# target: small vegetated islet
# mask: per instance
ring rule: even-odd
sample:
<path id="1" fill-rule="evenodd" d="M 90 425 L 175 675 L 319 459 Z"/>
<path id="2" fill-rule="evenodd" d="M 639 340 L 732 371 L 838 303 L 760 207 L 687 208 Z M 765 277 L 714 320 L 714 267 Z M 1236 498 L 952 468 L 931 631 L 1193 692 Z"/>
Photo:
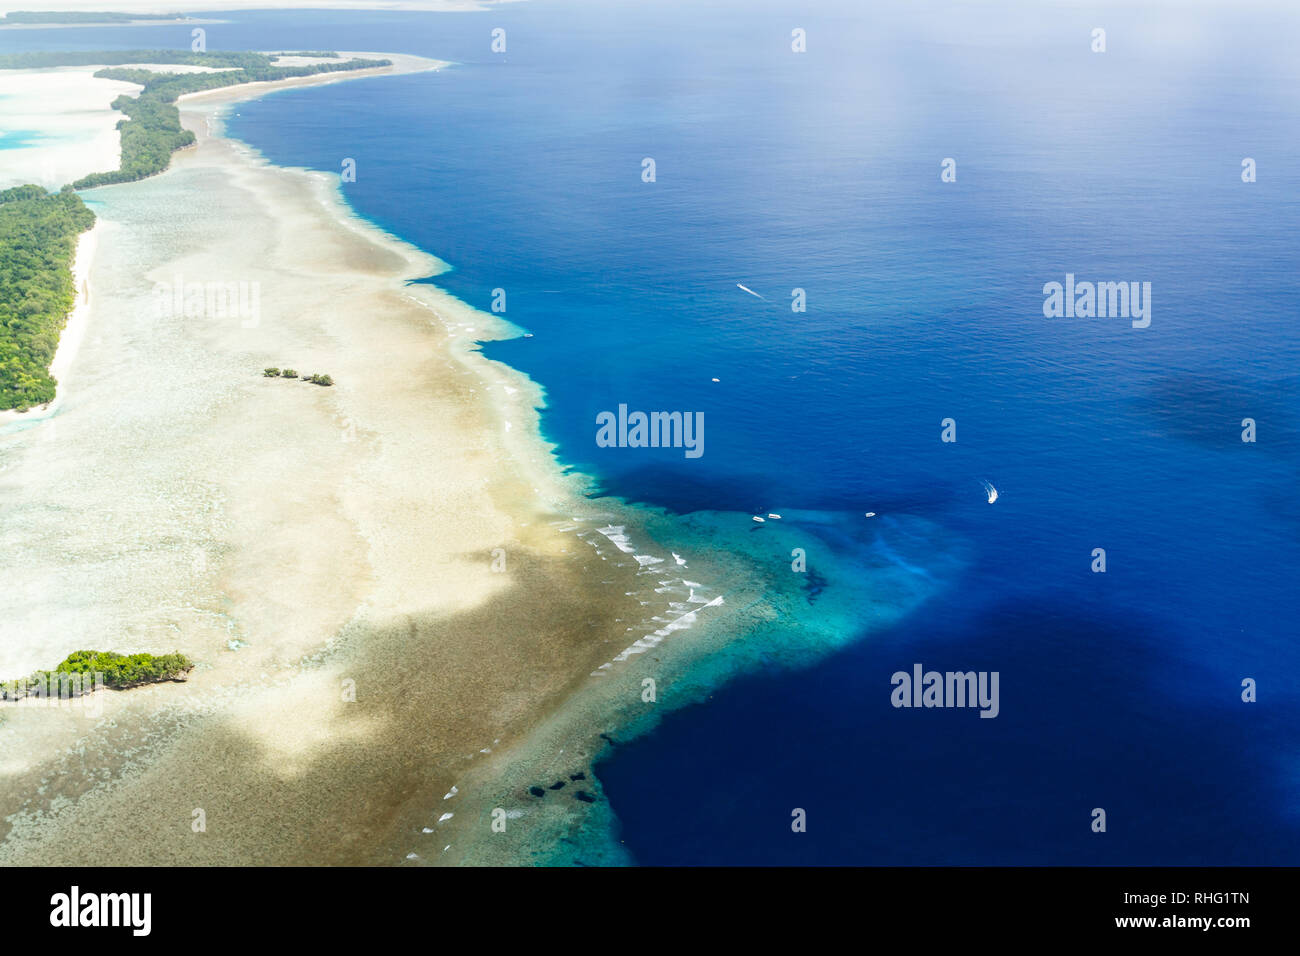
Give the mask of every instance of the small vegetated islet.
<path id="1" fill-rule="evenodd" d="M 183 681 L 195 664 L 180 652 L 156 656 L 145 652 L 128 655 L 107 651 L 81 650 L 72 653 L 54 669 L 37 671 L 25 678 L 0 682 L 0 700 L 16 700 L 35 695 L 57 696 L 61 688 L 71 688 L 74 695 L 92 691 L 100 678 L 104 687 L 120 690 L 163 681 Z"/>

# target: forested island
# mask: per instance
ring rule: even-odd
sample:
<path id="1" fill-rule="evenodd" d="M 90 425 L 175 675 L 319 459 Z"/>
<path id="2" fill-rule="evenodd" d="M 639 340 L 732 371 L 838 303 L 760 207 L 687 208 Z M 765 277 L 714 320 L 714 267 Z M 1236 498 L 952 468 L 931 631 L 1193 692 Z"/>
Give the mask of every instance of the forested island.
<path id="1" fill-rule="evenodd" d="M 72 272 L 77 237 L 93 225 L 95 216 L 69 186 L 56 195 L 35 184 L 0 191 L 0 409 L 24 409 L 54 399 L 56 384 L 48 371 L 76 294 Z"/>

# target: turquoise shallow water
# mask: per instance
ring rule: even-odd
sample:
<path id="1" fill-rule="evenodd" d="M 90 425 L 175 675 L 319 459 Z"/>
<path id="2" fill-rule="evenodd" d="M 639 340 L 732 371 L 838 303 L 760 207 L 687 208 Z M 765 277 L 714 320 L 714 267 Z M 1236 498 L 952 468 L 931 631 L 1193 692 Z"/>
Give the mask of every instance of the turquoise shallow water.
<path id="1" fill-rule="evenodd" d="M 1104 10 L 1108 52 L 1089 52 L 1091 20 L 1069 9 L 928 4 L 877 12 L 843 4 L 813 14 L 781 4 L 638 7 L 536 2 L 468 15 L 244 13 L 209 36 L 211 46 L 387 49 L 457 60 L 445 73 L 343 84 L 242 103 L 229 128 L 277 162 L 333 170 L 352 157 L 359 175 L 345 192 L 358 212 L 452 263 L 436 283 L 484 310 L 504 288 L 508 318 L 532 334 L 486 349 L 547 387 L 544 427 L 564 461 L 596 477 L 601 490 L 691 517 L 684 532 L 789 566 L 788 534 L 802 536 L 809 560 L 798 614 L 766 625 L 748 676 L 611 753 L 598 770 L 632 856 L 644 863 L 1296 863 L 1296 572 L 1300 570 L 1297 285 L 1297 65 L 1282 40 L 1296 12 L 1251 16 L 1139 5 Z M 890 676 L 914 665 L 1000 673 L 1001 713 L 892 708 Z M 706 450 L 601 448 L 594 416 L 619 406 L 704 412 Z M 1066 277 L 1152 283 L 1152 321 L 1044 318 L 1042 287 Z M 889 568 L 927 586 L 901 619 L 860 601 L 853 584 Z M 828 621 L 844 647 L 817 662 L 800 653 L 805 620 Z M 137 28 L 129 42 L 180 44 L 173 30 Z M 59 44 L 103 45 L 109 32 L 65 30 Z M 508 53 L 492 55 L 487 37 L 496 24 L 508 30 Z M 808 30 L 808 53 L 790 52 L 792 25 Z M 1108 809 L 1108 833 L 1090 831 L 1092 808 Z M 789 830 L 794 807 L 809 811 L 808 833 Z M 717 660 L 700 670 L 702 685 L 731 669 Z M 1240 701 L 1242 679 L 1258 681 L 1258 703 Z M 956 183 L 939 181 L 943 158 L 957 159 Z M 1257 160 L 1258 182 L 1241 182 L 1242 158 Z M 1242 419 L 1258 422 L 1258 442 L 1241 442 Z M 787 515 L 780 533 L 748 515 Z M 1095 547 L 1107 550 L 1106 574 L 1090 571 Z M 956 420 L 957 442 L 939 440 L 944 418 Z M 794 288 L 806 290 L 807 312 L 790 311 Z M 656 159 L 656 182 L 641 180 L 643 158 Z"/>
<path id="2" fill-rule="evenodd" d="M 0 130 L 0 150 L 20 148 L 38 144 L 43 137 L 38 131 L 8 129 Z"/>

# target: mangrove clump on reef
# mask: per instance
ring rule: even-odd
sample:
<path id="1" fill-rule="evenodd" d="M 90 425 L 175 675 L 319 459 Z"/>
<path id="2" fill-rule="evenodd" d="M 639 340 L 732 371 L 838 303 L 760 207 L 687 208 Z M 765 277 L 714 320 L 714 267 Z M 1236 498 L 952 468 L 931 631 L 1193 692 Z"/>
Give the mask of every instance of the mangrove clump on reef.
<path id="1" fill-rule="evenodd" d="M 26 678 L 0 682 L 0 700 L 16 700 L 31 696 L 59 696 L 61 689 L 68 692 L 63 696 L 79 696 L 100 686 L 119 690 L 166 681 L 183 681 L 194 665 L 185 655 L 178 653 L 155 655 L 143 652 L 129 655 L 108 651 L 83 650 L 72 653 L 54 669 L 38 671 Z"/>
<path id="2" fill-rule="evenodd" d="M 265 367 L 263 371 L 263 376 L 269 378 L 299 379 L 314 384 L 327 387 L 333 385 L 334 381 L 329 374 L 304 374 L 300 376 L 297 370 L 291 368 Z"/>

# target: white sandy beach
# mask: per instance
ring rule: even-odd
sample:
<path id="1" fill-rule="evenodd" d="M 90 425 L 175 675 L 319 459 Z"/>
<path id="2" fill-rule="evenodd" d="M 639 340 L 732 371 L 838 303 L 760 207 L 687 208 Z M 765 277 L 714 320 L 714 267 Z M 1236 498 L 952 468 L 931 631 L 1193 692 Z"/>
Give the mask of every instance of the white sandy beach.
<path id="1" fill-rule="evenodd" d="M 78 238 L 72 269 L 74 284 L 77 291 L 77 298 L 73 309 L 70 313 L 49 371 L 60 383 L 64 383 L 88 325 L 90 306 L 90 292 L 89 277 L 98 244 L 100 231 L 97 224 Z"/>
<path id="2" fill-rule="evenodd" d="M 55 398 L 44 405 L 22 412 L 11 409 L 0 412 L 0 427 L 13 422 L 33 422 L 47 418 L 56 412 L 67 388 L 66 380 L 89 323 L 90 307 L 90 273 L 102 227 L 97 223 L 78 238 L 72 269 L 74 285 L 77 291 L 74 307 L 69 313 L 49 370 L 57 382 Z"/>

